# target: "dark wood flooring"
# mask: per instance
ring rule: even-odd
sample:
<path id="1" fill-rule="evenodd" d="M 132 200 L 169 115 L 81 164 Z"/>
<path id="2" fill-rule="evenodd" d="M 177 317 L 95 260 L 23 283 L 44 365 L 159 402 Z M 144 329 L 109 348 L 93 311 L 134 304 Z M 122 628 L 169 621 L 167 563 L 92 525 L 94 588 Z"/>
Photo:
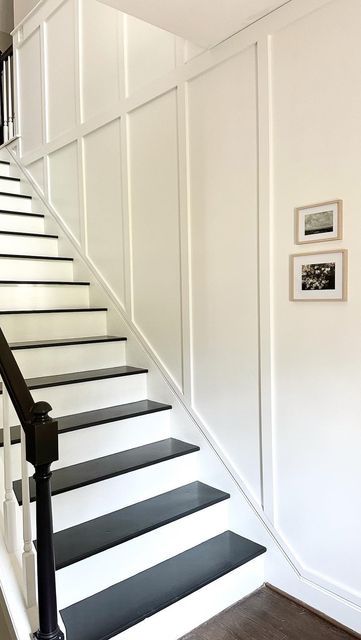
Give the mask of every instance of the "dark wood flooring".
<path id="1" fill-rule="evenodd" d="M 300 605 L 266 587 L 264 587 L 220 614 L 184 637 L 182 640 L 353 640 L 356 636 L 334 626 Z"/>

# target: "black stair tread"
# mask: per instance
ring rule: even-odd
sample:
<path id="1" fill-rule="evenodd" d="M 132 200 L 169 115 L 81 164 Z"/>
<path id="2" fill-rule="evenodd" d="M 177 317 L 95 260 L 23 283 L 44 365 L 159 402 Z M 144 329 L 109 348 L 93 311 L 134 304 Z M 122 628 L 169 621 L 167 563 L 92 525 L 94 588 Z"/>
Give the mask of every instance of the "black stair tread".
<path id="1" fill-rule="evenodd" d="M 90 281 L 71 281 L 33 280 L 0 280 L 0 285 L 41 285 L 74 286 L 90 286 Z"/>
<path id="2" fill-rule="evenodd" d="M 0 164 L 2 164 L 10 166 L 10 162 L 8 161 L 0 160 Z"/>
<path id="3" fill-rule="evenodd" d="M 94 336 L 74 338 L 53 339 L 33 341 L 18 342 L 9 344 L 12 350 L 17 350 L 39 348 L 70 346 L 86 344 L 102 343 L 126 341 L 127 337 L 102 335 L 104 336 Z"/>
<path id="4" fill-rule="evenodd" d="M 124 365 L 122 366 L 75 372 L 40 377 L 30 378 L 26 380 L 27 385 L 30 390 L 48 388 L 52 387 L 86 382 L 111 378 L 127 376 L 148 373 L 147 369 Z M 2 383 L 0 386 L 0 393 L 2 393 Z"/>
<path id="5" fill-rule="evenodd" d="M 24 212 L 8 210 L 1 210 L 0 208 L 0 214 L 13 215 L 27 216 L 41 218 L 45 218 L 44 214 L 28 212 Z M 0 178 L 2 177 L 1 175 Z"/>
<path id="6" fill-rule="evenodd" d="M 25 232 L 12 231 L 4 230 L 0 230 L 0 234 L 3 235 L 21 236 L 30 237 L 35 237 L 44 239 L 45 238 L 58 239 L 58 235 L 41 233 Z"/>
<path id="7" fill-rule="evenodd" d="M 13 315 L 22 314 L 57 313 L 67 313 L 78 312 L 76 313 L 85 312 L 103 312 L 109 310 L 105 307 L 64 307 L 66 308 L 50 309 L 27 309 L 17 310 L 19 309 L 11 310 L 0 310 L 0 315 Z"/>
<path id="8" fill-rule="evenodd" d="M 149 466 L 184 455 L 198 451 L 200 447 L 172 438 L 163 440 L 134 448 L 53 471 L 51 488 L 53 496 L 94 483 L 108 479 Z M 13 484 L 14 492 L 20 505 L 22 502 L 22 493 L 21 480 L 17 480 Z M 30 478 L 30 500 L 35 501 L 35 484 L 33 478 Z"/>
<path id="9" fill-rule="evenodd" d="M 33 255 L 15 254 L 1 254 L 0 252 L 0 259 L 2 258 L 21 259 L 40 260 L 47 261 L 51 260 L 66 261 L 74 261 L 74 258 L 70 257 L 52 256 Z"/>
<path id="10" fill-rule="evenodd" d="M 5 192 L 0 191 L 0 196 L 4 196 L 17 197 L 25 199 L 32 199 L 32 196 L 24 194 L 20 194 Z"/>
<path id="11" fill-rule="evenodd" d="M 21 182 L 21 178 L 8 176 L 1 176 L 0 174 L 0 179 L 10 180 L 9 181 Z"/>
<path id="12" fill-rule="evenodd" d="M 266 552 L 265 548 L 230 531 L 227 531 L 186 551 L 62 610 L 61 615 L 65 624 L 68 640 L 107 640 L 171 605 Z"/>
<path id="13" fill-rule="evenodd" d="M 54 535 L 56 568 L 59 569 L 111 548 L 189 515 L 218 503 L 229 498 L 229 494 L 199 482 L 194 482 L 124 508 L 59 532 Z"/>
<path id="14" fill-rule="evenodd" d="M 146 399 L 138 401 L 104 408 L 65 416 L 57 417 L 59 434 L 108 423 L 137 417 L 158 412 L 170 410 L 172 408 L 170 404 L 165 404 Z M 17 444 L 20 442 L 20 425 L 11 427 L 11 444 Z M 0 428 L 0 447 L 3 447 L 3 430 Z"/>

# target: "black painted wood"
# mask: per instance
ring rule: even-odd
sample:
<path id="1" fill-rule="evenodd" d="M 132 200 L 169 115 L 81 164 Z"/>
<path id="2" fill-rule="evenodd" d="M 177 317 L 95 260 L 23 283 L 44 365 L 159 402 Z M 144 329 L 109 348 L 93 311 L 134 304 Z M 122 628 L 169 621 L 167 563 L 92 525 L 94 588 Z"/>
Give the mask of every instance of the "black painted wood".
<path id="1" fill-rule="evenodd" d="M 95 426 L 137 417 L 172 409 L 171 405 L 161 403 L 146 399 L 138 401 L 124 404 L 65 416 L 57 417 L 59 435 L 65 433 Z M 12 444 L 18 444 L 20 441 L 20 425 L 11 427 L 11 440 Z M 3 430 L 0 428 L 0 447 L 3 447 Z"/>
<path id="2" fill-rule="evenodd" d="M 67 633 L 68 640 L 107 640 L 212 582 L 264 553 L 265 548 L 232 532 L 228 531 L 220 535 L 88 598 L 61 611 Z"/>
<path id="3" fill-rule="evenodd" d="M 57 239 L 59 235 L 47 234 L 43 234 L 28 232 L 20 232 L 10 231 L 0 230 L 0 234 L 2 235 L 19 236 L 29 237 L 33 237 L 42 238 L 40 239 L 48 238 Z"/>
<path id="4" fill-rule="evenodd" d="M 0 192 L 0 196 L 5 196 L 16 197 L 24 199 L 32 199 L 32 196 L 27 195 L 23 194 L 17 194 L 6 192 Z"/>
<path id="5" fill-rule="evenodd" d="M 85 371 L 67 373 L 41 377 L 31 378 L 26 380 L 27 385 L 30 390 L 46 388 L 87 382 L 112 378 L 120 377 L 143 374 L 149 371 L 146 369 L 124 365 L 126 366 L 115 367 Z M 2 392 L 2 385 L 0 385 L 0 395 Z"/>
<path id="6" fill-rule="evenodd" d="M 0 315 L 8 315 L 29 314 L 68 313 L 96 312 L 102 312 L 107 311 L 107 307 L 90 307 L 72 308 L 66 307 L 68 308 L 50 309 L 39 309 L 5 310 L 0 310 Z"/>
<path id="7" fill-rule="evenodd" d="M 199 447 L 173 438 L 169 438 L 164 440 L 106 456 L 60 469 L 54 470 L 52 478 L 52 495 L 56 495 L 108 479 L 149 466 L 198 451 Z M 22 504 L 22 494 L 21 479 L 13 483 L 14 491 L 19 504 Z M 35 486 L 33 478 L 30 478 L 30 500 L 35 501 Z"/>
<path id="8" fill-rule="evenodd" d="M 74 258 L 69 257 L 51 256 L 34 255 L 14 254 L 0 254 L 0 259 L 2 258 L 34 260 L 53 261 L 51 260 L 66 261 L 74 261 Z"/>
<path id="9" fill-rule="evenodd" d="M 0 175 L 0 179 L 6 180 L 10 181 L 21 182 L 21 179 L 17 177 L 3 176 Z"/>
<path id="10" fill-rule="evenodd" d="M 34 217 L 41 218 L 45 218 L 45 215 L 43 214 L 28 212 L 24 212 L 8 210 L 1 210 L 0 208 L 0 214 L 12 215 Z"/>
<path id="11" fill-rule="evenodd" d="M 0 164 L 9 165 L 10 167 L 10 162 L 8 161 L 0 160 Z"/>
<path id="12" fill-rule="evenodd" d="M 43 285 L 62 286 L 90 286 L 90 282 L 82 281 L 53 281 L 45 280 L 47 281 L 37 280 L 0 280 L 0 285 L 40 285 L 45 286 Z"/>
<path id="13" fill-rule="evenodd" d="M 201 510 L 216 504 L 229 498 L 229 494 L 199 482 L 192 483 L 132 505 L 81 524 L 59 532 L 54 535 L 56 568 L 60 569 L 135 538 Z"/>
<path id="14" fill-rule="evenodd" d="M 126 337 L 103 335 L 105 336 L 94 336 L 75 338 L 71 338 L 55 339 L 10 343 L 10 348 L 13 350 L 34 349 L 53 347 L 69 346 L 89 344 L 104 343 L 126 341 Z"/>

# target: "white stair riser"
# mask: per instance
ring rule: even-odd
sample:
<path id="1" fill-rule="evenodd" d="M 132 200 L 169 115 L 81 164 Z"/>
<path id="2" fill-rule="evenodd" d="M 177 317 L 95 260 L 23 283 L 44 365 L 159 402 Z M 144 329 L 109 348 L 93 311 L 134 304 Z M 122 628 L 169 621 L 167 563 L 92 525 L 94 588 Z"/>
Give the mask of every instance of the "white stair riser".
<path id="1" fill-rule="evenodd" d="M 45 309 L 75 307 L 89 307 L 89 286 L 66 285 L 18 284 L 15 285 L 7 284 L 0 285 L 0 310 L 35 309 Z"/>
<path id="2" fill-rule="evenodd" d="M 87 370 L 125 365 L 125 355 L 126 341 L 115 342 L 71 345 L 67 346 L 48 347 L 32 349 L 13 350 L 13 353 L 25 378 L 32 377 L 36 377 Z"/>
<path id="3" fill-rule="evenodd" d="M 52 500 L 53 505 L 54 531 L 58 531 L 81 523 L 122 508 L 129 505 L 171 490 L 197 480 L 198 470 L 198 453 L 194 453 L 153 465 L 100 482 L 54 496 Z M 31 503 L 31 512 L 33 528 L 35 532 L 35 503 Z"/>
<path id="4" fill-rule="evenodd" d="M 226 501 L 178 520 L 141 536 L 58 571 L 57 576 L 57 586 L 58 600 L 60 609 L 70 605 L 94 594 L 191 548 L 221 533 L 227 528 L 228 506 Z"/>
<path id="5" fill-rule="evenodd" d="M 0 175 L 3 176 L 9 176 L 10 174 L 10 165 L 6 164 L 0 164 Z"/>
<path id="6" fill-rule="evenodd" d="M 142 374 L 71 384 L 63 385 L 54 387 L 37 389 L 31 392 L 35 401 L 48 401 L 52 407 L 52 416 L 65 415 L 141 400 L 146 398 L 147 394 L 146 385 L 146 374 Z M 10 413 L 10 425 L 18 424 L 18 419 L 12 407 Z"/>
<path id="7" fill-rule="evenodd" d="M 3 230 L 23 232 L 32 233 L 44 233 L 44 219 L 39 217 L 26 216 L 13 214 L 1 213 L 0 211 L 0 229 Z"/>
<path id="8" fill-rule="evenodd" d="M 12 342 L 30 340 L 37 340 L 57 338 L 78 337 L 82 337 L 106 334 L 106 312 L 86 312 L 82 312 L 27 314 L 16 314 L 0 315 L 0 325 L 8 341 Z"/>
<path id="9" fill-rule="evenodd" d="M 59 460 L 52 464 L 53 470 L 94 459 L 153 442 L 169 437 L 169 411 L 157 413 L 100 425 L 67 433 L 59 434 Z M 11 449 L 12 467 L 12 478 L 20 478 L 21 452 L 20 444 L 14 444 Z M 29 469 L 29 475 L 33 472 L 30 464 Z M 0 449 L 0 456 L 3 455 L 3 449 Z"/>
<path id="10" fill-rule="evenodd" d="M 7 195 L 0 195 L 0 209 L 3 210 L 19 211 L 26 212 L 32 212 L 32 198 L 25 198 Z M 7 188 L 6 191 L 10 191 Z"/>
<path id="11" fill-rule="evenodd" d="M 33 255 L 56 256 L 58 255 L 58 240 L 55 238 L 46 238 L 48 237 L 6 235 L 0 234 L 0 253 L 7 254 Z"/>
<path id="12" fill-rule="evenodd" d="M 192 630 L 261 587 L 265 581 L 263 556 L 261 556 L 242 566 L 165 609 L 122 633 L 113 637 L 113 640 L 140 640 L 147 638 L 162 640 L 177 640 Z"/>
<path id="13" fill-rule="evenodd" d="M 45 260 L 40 260 L 28 258 L 10 258 L 0 257 L 0 279 L 5 280 L 50 280 L 73 281 L 73 264 L 71 261 Z"/>
<path id="14" fill-rule="evenodd" d="M 19 194 L 23 192 L 21 188 L 25 185 L 20 182 L 21 181 L 16 180 L 12 180 L 2 179 L 1 174 L 0 177 L 0 192 L 3 192 L 15 194 Z"/>

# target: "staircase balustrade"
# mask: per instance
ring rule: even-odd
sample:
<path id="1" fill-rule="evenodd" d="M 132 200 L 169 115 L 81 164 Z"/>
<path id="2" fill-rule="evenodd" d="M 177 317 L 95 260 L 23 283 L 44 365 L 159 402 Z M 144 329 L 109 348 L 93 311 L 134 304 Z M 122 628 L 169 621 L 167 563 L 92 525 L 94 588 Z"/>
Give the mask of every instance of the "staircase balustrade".
<path id="1" fill-rule="evenodd" d="M 36 484 L 37 586 L 39 622 L 39 628 L 32 637 L 37 640 L 64 640 L 64 635 L 58 626 L 58 615 L 56 590 L 51 491 L 51 464 L 58 459 L 58 423 L 48 415 L 52 408 L 47 402 L 35 402 L 29 390 L 2 330 L 0 328 L 0 373 L 3 383 L 3 423 L 4 459 L 4 529 L 6 546 L 9 553 L 15 553 L 18 545 L 16 525 L 16 504 L 13 489 L 13 474 L 11 450 L 11 423 L 12 405 L 21 424 L 21 465 L 22 487 L 23 545 L 22 557 L 25 599 L 28 607 L 34 606 L 36 602 L 35 554 L 32 541 L 28 463 L 32 464 L 35 469 L 34 479 Z"/>
<path id="2" fill-rule="evenodd" d="M 0 144 L 2 144 L 13 138 L 15 134 L 15 122 L 14 99 L 14 84 L 13 61 L 13 49 L 12 44 L 6 51 L 0 54 L 0 70 L 1 78 L 0 87 L 1 121 Z"/>

